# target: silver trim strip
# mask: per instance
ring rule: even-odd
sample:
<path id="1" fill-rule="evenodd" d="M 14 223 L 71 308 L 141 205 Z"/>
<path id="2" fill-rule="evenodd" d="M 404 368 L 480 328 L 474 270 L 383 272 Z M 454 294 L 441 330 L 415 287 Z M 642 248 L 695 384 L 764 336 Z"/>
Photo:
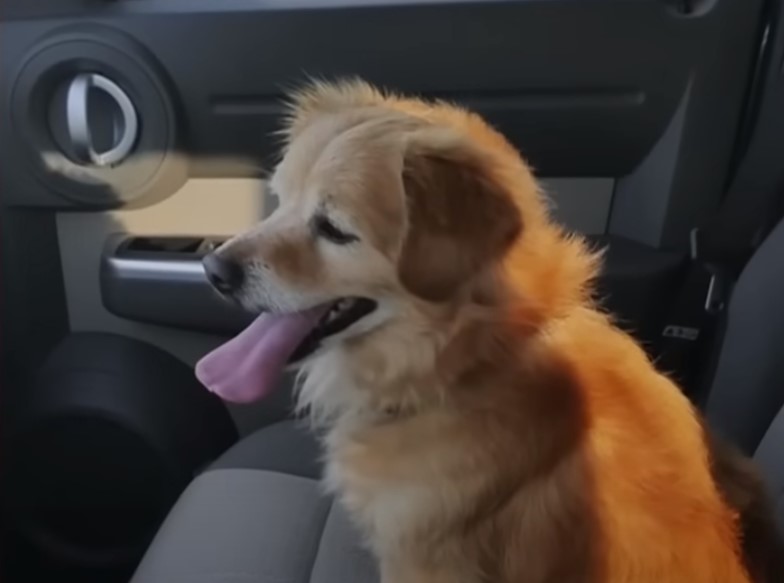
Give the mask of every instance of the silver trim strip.
<path id="1" fill-rule="evenodd" d="M 105 258 L 112 270 L 120 279 L 127 279 L 147 281 L 152 280 L 157 280 L 173 282 L 196 283 L 202 283 L 206 286 L 210 286 L 203 267 L 199 261 L 175 260 L 166 259 L 160 260 L 149 260 L 133 258 L 114 257 Z"/>

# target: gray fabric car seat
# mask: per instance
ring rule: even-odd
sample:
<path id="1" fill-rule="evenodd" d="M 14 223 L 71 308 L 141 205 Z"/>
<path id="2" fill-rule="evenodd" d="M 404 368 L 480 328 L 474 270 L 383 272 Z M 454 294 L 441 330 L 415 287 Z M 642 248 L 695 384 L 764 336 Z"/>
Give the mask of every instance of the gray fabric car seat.
<path id="1" fill-rule="evenodd" d="M 777 413 L 784 404 L 784 220 L 782 220 L 750 260 L 735 287 L 728 310 L 726 330 L 715 375 L 704 411 L 710 424 L 726 438 L 732 441 L 748 454 L 753 454 Z"/>
<path id="2" fill-rule="evenodd" d="M 764 476 L 773 499 L 778 528 L 784 537 L 784 220 L 781 220 L 746 266 L 734 290 L 728 310 L 725 334 L 714 378 L 705 408 L 705 413 L 709 423 L 720 435 L 738 445 L 744 452 L 753 457 Z"/>
<path id="3" fill-rule="evenodd" d="M 780 534 L 784 537 L 784 407 L 774 420 L 756 451 L 754 458 L 758 465 L 762 470 L 773 499 L 775 515 Z"/>
<path id="4" fill-rule="evenodd" d="M 305 424 L 290 420 L 283 420 L 255 433 L 242 440 L 230 449 L 211 466 L 209 470 L 234 469 L 263 469 L 270 471 L 313 479 L 318 479 L 321 472 L 320 451 L 317 439 L 307 428 Z"/>
<path id="5" fill-rule="evenodd" d="M 358 538 L 341 510 L 318 488 L 319 449 L 315 438 L 297 422 L 288 420 L 271 425 L 240 442 L 190 485 L 165 521 L 134 576 L 131 583 L 374 583 L 379 579 L 376 568 L 368 553 L 359 546 Z M 706 412 L 715 429 L 753 454 L 764 473 L 775 500 L 778 525 L 784 533 L 784 325 L 784 226 L 782 222 L 747 266 L 733 296 L 729 310 L 727 334 Z"/>
<path id="6" fill-rule="evenodd" d="M 322 493 L 318 479 L 320 472 L 317 440 L 299 421 L 286 420 L 262 429 L 236 445 L 211 467 L 192 482 L 165 520 L 133 578 L 132 583 L 372 583 L 378 580 L 375 565 L 369 554 L 358 543 L 359 539 L 339 506 Z"/>

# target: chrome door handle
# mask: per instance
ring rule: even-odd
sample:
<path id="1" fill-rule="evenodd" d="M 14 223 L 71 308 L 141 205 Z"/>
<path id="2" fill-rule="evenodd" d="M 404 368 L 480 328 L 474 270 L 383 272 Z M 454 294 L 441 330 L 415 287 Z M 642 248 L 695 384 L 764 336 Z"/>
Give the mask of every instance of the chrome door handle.
<path id="1" fill-rule="evenodd" d="M 67 128 L 74 154 L 79 162 L 100 167 L 109 167 L 120 163 L 131 153 L 139 133 L 139 122 L 136 110 L 130 98 L 117 84 L 106 77 L 95 73 L 83 73 L 74 78 L 68 88 L 66 102 L 66 114 Z M 103 90 L 117 105 L 120 112 L 120 119 L 114 121 L 115 135 L 114 145 L 108 150 L 101 152 L 95 151 L 89 123 L 89 94 L 92 89 Z"/>

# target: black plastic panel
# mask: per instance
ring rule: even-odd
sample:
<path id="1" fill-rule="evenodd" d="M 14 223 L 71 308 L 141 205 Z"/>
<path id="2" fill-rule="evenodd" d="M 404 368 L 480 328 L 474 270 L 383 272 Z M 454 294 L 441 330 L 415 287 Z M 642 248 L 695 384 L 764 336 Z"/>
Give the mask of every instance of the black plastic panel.
<path id="1" fill-rule="evenodd" d="M 761 0 L 717 0 L 687 17 L 662 0 L 561 0 L 388 2 L 371 6 L 358 2 L 257 2 L 250 0 L 137 0 L 86 4 L 76 8 L 79 18 L 5 21 L 0 32 L 0 82 L 6 99 L 16 71 L 35 43 L 62 26 L 102 24 L 127 33 L 156 57 L 177 94 L 172 98 L 181 105 L 184 142 L 192 175 L 233 175 L 266 164 L 278 146 L 270 134 L 278 127 L 282 89 L 301 82 L 307 74 L 326 78 L 355 75 L 394 89 L 455 100 L 477 109 L 503 130 L 519 147 L 542 176 L 622 176 L 639 165 L 668 125 L 678 104 L 707 61 L 721 60 L 724 51 L 752 53 L 757 30 L 753 17 Z M 10 196 L 14 204 L 53 205 L 56 201 L 27 182 L 24 197 Z M 728 84 L 746 79 L 746 72 L 734 66 L 724 71 Z M 694 107 L 711 108 L 710 100 L 723 99 L 717 83 L 715 91 Z M 734 42 L 727 43 L 727 25 L 733 24 Z M 735 117 L 713 121 L 735 127 Z M 3 154 L 18 154 L 7 142 Z M 740 9 L 752 18 L 735 19 Z"/>
<path id="2" fill-rule="evenodd" d="M 136 2 L 117 8 L 135 13 L 122 26 L 148 46 L 168 68 L 183 96 L 191 126 L 189 149 L 194 155 L 272 155 L 277 143 L 268 137 L 279 125 L 279 101 L 283 87 L 301 82 L 305 74 L 327 77 L 357 75 L 398 90 L 448 98 L 478 109 L 512 138 L 541 173 L 558 176 L 615 176 L 630 171 L 644 156 L 666 123 L 685 87 L 689 66 L 682 56 L 694 51 L 691 45 L 700 35 L 701 22 L 680 19 L 659 2 L 586 0 L 572 2 L 552 1 L 431 3 L 374 7 L 360 6 L 302 10 L 245 10 L 193 13 L 177 12 L 153 19 L 142 9 L 154 3 Z M 173 26 L 178 43 L 171 42 Z"/>

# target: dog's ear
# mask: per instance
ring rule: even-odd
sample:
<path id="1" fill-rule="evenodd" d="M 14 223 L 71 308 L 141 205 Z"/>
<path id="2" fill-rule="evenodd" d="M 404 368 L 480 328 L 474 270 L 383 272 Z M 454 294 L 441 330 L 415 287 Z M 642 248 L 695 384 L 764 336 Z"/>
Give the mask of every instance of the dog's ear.
<path id="1" fill-rule="evenodd" d="M 441 127 L 416 131 L 406 141 L 403 171 L 403 183 L 407 201 L 408 229 L 403 246 L 399 267 L 401 281 L 407 289 L 419 297 L 434 302 L 446 300 L 481 270 L 499 261 L 521 232 L 522 226 L 520 211 L 500 179 L 496 165 L 491 156 L 469 143 L 456 132 Z"/>

